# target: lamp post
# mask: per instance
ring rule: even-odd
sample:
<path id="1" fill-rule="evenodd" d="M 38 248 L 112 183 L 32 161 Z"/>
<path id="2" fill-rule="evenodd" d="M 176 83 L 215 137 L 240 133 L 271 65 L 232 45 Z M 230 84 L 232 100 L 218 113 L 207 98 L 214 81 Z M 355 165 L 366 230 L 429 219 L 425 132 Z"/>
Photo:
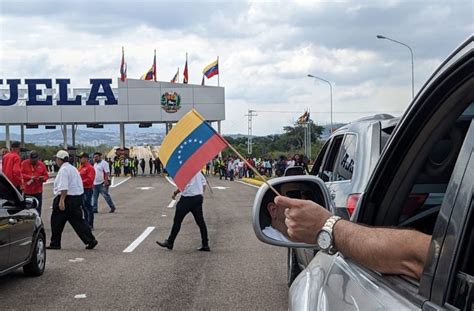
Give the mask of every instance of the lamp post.
<path id="1" fill-rule="evenodd" d="M 328 84 L 330 88 L 330 110 L 331 128 L 331 134 L 333 130 L 333 105 L 332 96 L 333 98 L 332 91 L 332 84 L 328 81 L 322 78 L 310 74 L 306 75 L 311 78 L 313 78 L 324 82 Z"/>
<path id="2" fill-rule="evenodd" d="M 409 49 L 411 56 L 412 82 L 412 98 L 414 98 L 414 58 L 412 49 L 406 44 L 402 42 L 386 37 L 382 35 L 377 35 L 376 37 L 379 39 L 383 39 L 391 41 L 397 43 L 406 47 Z"/>

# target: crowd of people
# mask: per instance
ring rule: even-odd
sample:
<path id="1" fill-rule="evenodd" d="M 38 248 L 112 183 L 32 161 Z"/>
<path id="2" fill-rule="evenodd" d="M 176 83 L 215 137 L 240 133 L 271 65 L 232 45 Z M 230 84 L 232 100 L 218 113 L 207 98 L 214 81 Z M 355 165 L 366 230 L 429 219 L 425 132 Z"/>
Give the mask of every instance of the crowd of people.
<path id="1" fill-rule="evenodd" d="M 138 157 L 122 156 L 116 156 L 112 159 L 106 159 L 106 161 L 109 165 L 110 170 L 114 176 L 127 176 L 136 177 L 140 173 L 140 169 L 142 175 L 148 174 L 161 174 L 163 171 L 162 163 L 157 156 L 154 160 L 151 156 L 147 161 L 144 158 L 138 159 Z"/>
<path id="2" fill-rule="evenodd" d="M 20 155 L 21 147 L 19 142 L 12 142 L 10 150 L 2 147 L 0 159 L 0 170 L 18 191 L 25 196 L 37 198 L 37 213 L 41 216 L 43 201 L 43 184 L 48 181 L 50 174 L 55 174 L 53 190 L 54 198 L 51 206 L 53 210 L 51 216 L 51 243 L 48 248 L 55 249 L 61 249 L 61 234 L 67 221 L 71 224 L 88 249 L 94 248 L 98 244 L 92 233 L 94 227 L 94 214 L 98 213 L 98 203 L 99 195 L 103 196 L 110 209 L 109 213 L 115 213 L 116 207 L 109 193 L 110 179 L 111 174 L 110 165 L 107 161 L 103 160 L 101 152 L 94 152 L 92 160 L 88 153 L 83 152 L 79 154 L 77 163 L 66 150 L 59 150 L 55 157 L 53 167 L 49 164 L 52 160 L 45 164 L 38 153 L 33 150 L 29 152 L 26 159 L 22 159 Z"/>
<path id="3" fill-rule="evenodd" d="M 296 154 L 291 157 L 281 156 L 275 159 L 269 158 L 256 158 L 249 157 L 245 160 L 252 166 L 255 167 L 260 174 L 267 177 L 283 176 L 286 169 L 290 167 L 299 166 L 304 168 L 309 174 L 309 167 L 308 169 L 309 160 L 307 156 Z M 255 173 L 243 160 L 236 157 L 230 156 L 226 158 L 216 157 L 213 161 L 209 161 L 206 166 L 206 175 L 218 175 L 220 179 L 230 180 L 232 181 L 236 178 L 245 178 L 243 177 L 251 178 L 255 177 Z"/>

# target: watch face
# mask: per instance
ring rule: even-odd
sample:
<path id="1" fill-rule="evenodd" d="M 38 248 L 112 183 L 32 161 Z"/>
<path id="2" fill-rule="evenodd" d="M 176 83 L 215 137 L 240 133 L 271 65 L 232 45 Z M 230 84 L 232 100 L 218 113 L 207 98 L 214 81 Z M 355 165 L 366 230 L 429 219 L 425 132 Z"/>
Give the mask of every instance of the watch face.
<path id="1" fill-rule="evenodd" d="M 321 231 L 318 236 L 317 239 L 317 243 L 319 247 L 323 250 L 327 250 L 330 248 L 331 244 L 331 235 L 326 231 Z"/>

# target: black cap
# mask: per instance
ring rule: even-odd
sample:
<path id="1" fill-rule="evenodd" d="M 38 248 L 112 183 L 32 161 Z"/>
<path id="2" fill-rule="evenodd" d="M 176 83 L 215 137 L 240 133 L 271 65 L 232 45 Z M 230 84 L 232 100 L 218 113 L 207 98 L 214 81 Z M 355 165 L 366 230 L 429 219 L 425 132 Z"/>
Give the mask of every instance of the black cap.
<path id="1" fill-rule="evenodd" d="M 82 157 L 89 158 L 89 154 L 85 152 L 81 152 L 79 155 L 79 158 L 84 158 Z"/>
<path id="2" fill-rule="evenodd" d="M 39 158 L 39 154 L 35 151 L 34 150 L 30 152 L 29 158 L 32 159 L 37 159 Z"/>
<path id="3" fill-rule="evenodd" d="M 94 155 L 95 157 L 95 155 L 102 156 L 102 153 L 98 152 L 95 152 Z"/>
<path id="4" fill-rule="evenodd" d="M 13 141 L 11 144 L 11 148 L 20 148 L 20 142 L 16 141 Z"/>

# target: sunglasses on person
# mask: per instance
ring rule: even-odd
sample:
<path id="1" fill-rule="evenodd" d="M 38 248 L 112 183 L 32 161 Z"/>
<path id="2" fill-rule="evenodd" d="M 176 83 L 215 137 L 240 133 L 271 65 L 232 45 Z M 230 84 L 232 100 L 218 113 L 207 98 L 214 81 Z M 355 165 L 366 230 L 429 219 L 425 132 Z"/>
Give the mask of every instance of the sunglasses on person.
<path id="1" fill-rule="evenodd" d="M 297 199 L 302 199 L 309 200 L 313 198 L 313 194 L 311 191 L 307 190 L 288 190 L 290 191 L 286 191 L 283 195 L 290 198 Z"/>

